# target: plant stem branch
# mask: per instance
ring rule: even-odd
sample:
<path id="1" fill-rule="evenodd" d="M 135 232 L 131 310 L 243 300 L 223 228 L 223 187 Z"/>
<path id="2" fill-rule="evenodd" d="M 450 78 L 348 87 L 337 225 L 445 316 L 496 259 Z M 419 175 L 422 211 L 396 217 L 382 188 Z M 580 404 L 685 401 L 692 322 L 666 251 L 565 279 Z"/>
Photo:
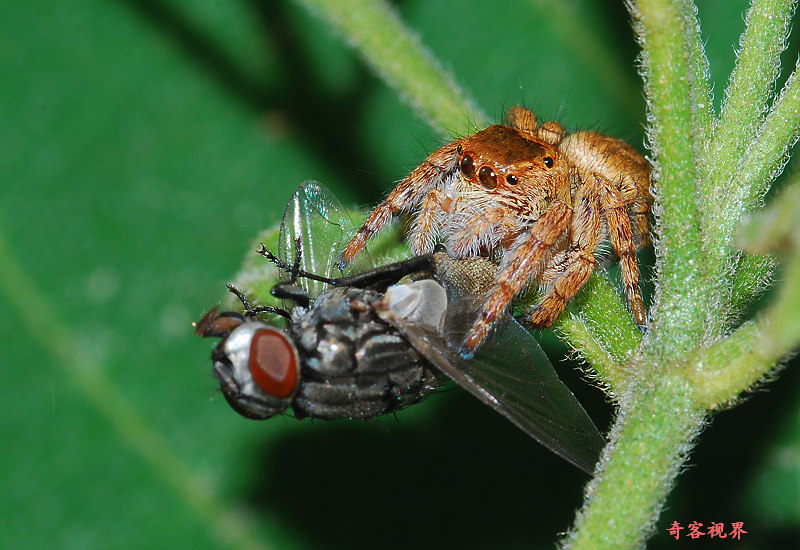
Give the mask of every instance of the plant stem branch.
<path id="1" fill-rule="evenodd" d="M 731 317 L 730 306 L 731 282 L 737 268 L 760 267 L 747 261 L 743 264 L 738 261 L 739 253 L 732 239 L 742 217 L 753 205 L 753 197 L 761 197 L 776 176 L 774 159 L 762 152 L 754 157 L 749 153 L 763 139 L 764 115 L 774 91 L 775 81 L 780 71 L 780 55 L 785 48 L 795 0 L 755 0 L 746 17 L 746 30 L 742 36 L 736 66 L 730 80 L 721 114 L 703 160 L 703 245 L 705 251 L 709 292 L 713 297 L 706 312 L 706 338 L 712 340 L 725 332 Z M 742 170 L 750 170 L 753 166 L 768 168 L 759 178 L 743 180 L 739 177 Z"/>
<path id="2" fill-rule="evenodd" d="M 800 343 L 800 319 L 796 316 L 800 308 L 800 286 L 795 283 L 800 280 L 800 234 L 796 222 L 800 209 L 800 186 L 795 183 L 775 198 L 769 208 L 755 216 L 739 233 L 739 243 L 749 252 L 760 254 L 772 252 L 784 258 L 782 277 L 784 281 L 772 303 L 752 321 L 742 326 L 725 338 L 694 354 L 688 365 L 687 376 L 694 390 L 696 404 L 708 408 L 715 408 L 730 402 L 764 378 L 793 349 Z M 761 263 L 770 262 L 770 258 L 751 255 L 745 258 L 761 258 Z"/>
<path id="3" fill-rule="evenodd" d="M 794 0 L 755 0 L 746 17 L 746 29 L 741 38 L 737 61 L 727 89 L 719 120 L 708 145 L 709 149 L 704 161 L 707 171 L 703 178 L 705 205 L 710 216 L 709 226 L 704 235 L 709 244 L 718 234 L 718 218 L 731 208 L 729 191 L 733 188 L 731 179 L 738 167 L 742 155 L 756 136 L 774 89 L 774 83 L 780 68 L 780 54 L 785 48 L 790 18 Z"/>
<path id="4" fill-rule="evenodd" d="M 767 191 L 774 180 L 781 172 L 800 133 L 800 59 L 794 71 L 787 81 L 768 116 L 764 121 L 756 138 L 745 153 L 733 178 L 731 188 L 741 203 L 743 212 L 753 208 Z M 731 224 L 733 229 L 737 229 L 741 218 Z"/>
<path id="5" fill-rule="evenodd" d="M 384 0 L 296 0 L 302 5 L 333 26 L 359 53 L 370 67 L 374 70 L 435 129 L 444 134 L 451 133 L 465 135 L 473 132 L 476 125 L 484 124 L 487 118 L 447 72 L 421 43 L 419 37 L 401 21 L 394 9 Z"/>
<path id="6" fill-rule="evenodd" d="M 800 342 L 800 319 L 796 316 L 800 306 L 800 285 L 784 283 L 774 303 L 753 322 L 745 324 L 728 337 L 703 350 L 694 357 L 687 375 L 694 392 L 694 401 L 698 406 L 710 409 L 721 407 L 735 399 L 743 392 L 751 388 L 769 374 Z M 787 281 L 800 281 L 800 257 L 794 256 L 784 272 Z"/>

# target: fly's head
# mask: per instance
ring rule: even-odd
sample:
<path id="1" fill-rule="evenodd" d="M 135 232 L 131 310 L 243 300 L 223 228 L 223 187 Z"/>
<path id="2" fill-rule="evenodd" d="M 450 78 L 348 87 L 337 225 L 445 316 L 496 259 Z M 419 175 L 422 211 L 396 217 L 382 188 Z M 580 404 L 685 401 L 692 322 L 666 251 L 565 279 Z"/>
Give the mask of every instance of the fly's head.
<path id="1" fill-rule="evenodd" d="M 290 406 L 299 386 L 300 376 L 300 361 L 297 350 L 289 336 L 285 332 L 260 321 L 252 320 L 235 312 L 222 312 L 212 309 L 195 324 L 195 332 L 202 337 L 218 337 L 222 339 L 212 352 L 213 371 L 220 384 L 220 389 L 231 407 L 243 416 L 253 419 L 266 419 L 282 412 Z"/>

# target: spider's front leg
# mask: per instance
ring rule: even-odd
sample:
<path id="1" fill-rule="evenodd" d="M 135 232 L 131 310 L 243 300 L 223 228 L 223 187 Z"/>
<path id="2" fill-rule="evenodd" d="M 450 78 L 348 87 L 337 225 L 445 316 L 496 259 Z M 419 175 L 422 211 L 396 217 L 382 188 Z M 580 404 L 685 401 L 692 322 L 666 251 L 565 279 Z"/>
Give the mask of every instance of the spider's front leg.
<path id="1" fill-rule="evenodd" d="M 556 198 L 544 213 L 531 228 L 530 232 L 518 238 L 519 244 L 514 244 L 506 254 L 511 258 L 504 263 L 495 288 L 486 301 L 479 316 L 470 329 L 461 350 L 462 355 L 466 357 L 472 356 L 480 344 L 484 341 L 493 325 L 517 293 L 521 291 L 530 280 L 541 273 L 546 255 L 564 234 L 568 228 L 572 215 L 572 208 L 562 200 Z"/>
<path id="2" fill-rule="evenodd" d="M 456 171 L 459 158 L 458 150 L 461 140 L 457 140 L 433 152 L 427 159 L 400 182 L 390 193 L 385 200 L 372 211 L 362 226 L 344 249 L 342 256 L 342 266 L 351 262 L 360 251 L 364 249 L 367 240 L 379 232 L 392 219 L 392 215 L 400 211 L 408 211 L 418 206 L 430 191 L 437 188 Z"/>

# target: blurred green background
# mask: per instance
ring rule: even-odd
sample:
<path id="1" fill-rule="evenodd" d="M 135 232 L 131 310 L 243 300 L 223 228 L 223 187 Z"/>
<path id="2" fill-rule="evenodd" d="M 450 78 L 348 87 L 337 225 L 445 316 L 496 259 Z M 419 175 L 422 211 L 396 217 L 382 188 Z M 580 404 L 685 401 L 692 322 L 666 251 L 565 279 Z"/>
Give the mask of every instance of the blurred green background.
<path id="1" fill-rule="evenodd" d="M 358 61 L 333 33 L 290 1 L 97 0 L 50 2 L 0 2 L 0 328 L 3 363 L 0 388 L 0 537 L 5 548 L 230 548 L 321 549 L 437 547 L 442 548 L 548 548 L 571 521 L 587 478 L 457 389 L 388 418 L 370 422 L 299 422 L 287 417 L 260 423 L 242 419 L 226 406 L 210 371 L 210 343 L 193 336 L 190 323 L 219 301 L 257 232 L 276 223 L 294 187 L 309 177 L 325 182 L 345 203 L 370 205 L 443 141 Z M 642 151 L 645 107 L 635 63 L 637 51 L 622 2 L 518 0 L 504 2 L 408 0 L 395 3 L 401 15 L 490 116 L 499 121 L 506 107 L 520 102 L 573 128 L 594 128 L 628 140 Z M 795 365 L 740 407 L 720 415 L 703 435 L 660 522 L 652 548 L 676 548 L 690 543 L 672 540 L 665 531 L 670 522 L 743 522 L 748 534 L 741 542 L 722 541 L 724 548 L 761 548 L 800 539 L 800 379 Z M 743 21 L 744 0 L 699 0 L 718 97 L 730 71 Z M 599 392 L 582 383 L 569 364 L 554 358 L 570 384 L 601 424 L 612 415 Z M 794 65 L 797 38 L 785 60 Z"/>

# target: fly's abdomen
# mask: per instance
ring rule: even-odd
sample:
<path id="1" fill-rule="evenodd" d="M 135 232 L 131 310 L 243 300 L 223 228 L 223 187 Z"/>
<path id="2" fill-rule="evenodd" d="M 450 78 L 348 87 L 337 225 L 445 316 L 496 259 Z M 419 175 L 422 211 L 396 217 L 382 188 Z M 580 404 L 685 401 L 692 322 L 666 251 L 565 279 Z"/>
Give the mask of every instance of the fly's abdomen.
<path id="1" fill-rule="evenodd" d="M 408 342 L 392 327 L 379 319 L 368 304 L 370 291 L 347 289 L 341 292 L 332 292 L 325 298 L 329 304 L 317 303 L 295 326 L 295 341 L 300 343 L 301 373 L 301 384 L 292 405 L 296 416 L 300 418 L 307 416 L 324 419 L 349 418 L 367 419 L 395 411 L 419 401 L 442 385 L 446 380 L 429 366 Z"/>

